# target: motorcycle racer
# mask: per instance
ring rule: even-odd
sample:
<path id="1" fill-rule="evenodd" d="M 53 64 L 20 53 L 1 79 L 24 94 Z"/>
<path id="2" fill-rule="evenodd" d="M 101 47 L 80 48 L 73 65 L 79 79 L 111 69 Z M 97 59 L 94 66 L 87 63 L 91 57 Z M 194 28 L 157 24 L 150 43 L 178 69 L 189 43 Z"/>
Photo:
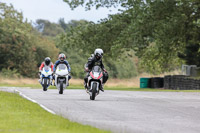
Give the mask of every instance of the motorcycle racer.
<path id="1" fill-rule="evenodd" d="M 105 68 L 104 67 L 102 60 L 103 54 L 103 50 L 99 48 L 97 49 L 95 49 L 94 54 L 90 55 L 92 56 L 88 58 L 88 61 L 85 65 L 85 70 L 87 73 L 85 78 L 84 79 L 84 86 L 87 92 L 88 87 L 87 86 L 87 85 L 89 74 L 91 70 L 94 66 L 100 66 L 103 71 L 104 71 L 103 74 L 103 83 L 100 89 L 100 90 L 104 92 L 104 91 L 103 87 L 106 82 L 108 79 L 108 74 Z"/>
<path id="2" fill-rule="evenodd" d="M 53 68 L 53 72 L 55 73 L 56 69 L 59 64 L 65 64 L 67 66 L 69 74 L 71 71 L 71 69 L 69 64 L 67 60 L 65 60 L 66 58 L 65 54 L 61 53 L 60 55 L 59 53 L 58 59 L 60 59 L 56 61 Z M 71 79 L 71 75 L 69 75 L 69 81 Z"/>
<path id="3" fill-rule="evenodd" d="M 41 72 L 44 66 L 45 68 L 46 66 L 51 68 L 53 72 L 53 63 L 51 61 L 50 57 L 46 57 L 42 63 L 41 64 L 39 68 L 39 75 L 40 79 L 38 80 L 40 84 L 41 82 L 41 76 L 42 78 Z"/>

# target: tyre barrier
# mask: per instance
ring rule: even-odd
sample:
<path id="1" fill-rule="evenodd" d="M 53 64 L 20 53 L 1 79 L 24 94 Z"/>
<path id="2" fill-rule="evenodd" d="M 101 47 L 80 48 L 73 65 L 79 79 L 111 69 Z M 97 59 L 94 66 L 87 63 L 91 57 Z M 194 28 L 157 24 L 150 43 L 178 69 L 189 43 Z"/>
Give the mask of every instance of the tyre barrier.
<path id="1" fill-rule="evenodd" d="M 141 78 L 140 79 L 140 88 L 160 88 L 176 90 L 200 90 L 200 79 L 195 79 L 191 77 L 184 75 L 167 75 L 163 77 Z"/>
<path id="2" fill-rule="evenodd" d="M 154 77 L 152 78 L 140 78 L 140 88 L 163 88 L 164 84 L 164 78 L 162 77 Z"/>
<path id="3" fill-rule="evenodd" d="M 194 79 L 191 77 L 184 75 L 168 75 L 164 76 L 164 89 L 182 90 L 200 90 L 200 80 L 196 79 Z"/>
<path id="4" fill-rule="evenodd" d="M 140 88 L 150 88 L 150 84 L 151 80 L 150 79 L 152 78 L 140 78 Z"/>
<path id="5" fill-rule="evenodd" d="M 160 77 L 153 77 L 155 78 L 151 78 L 151 84 L 150 88 L 163 88 L 164 84 L 164 78 Z"/>
<path id="6" fill-rule="evenodd" d="M 168 75 L 164 77 L 164 88 L 166 89 L 170 89 L 171 87 L 171 75 Z"/>

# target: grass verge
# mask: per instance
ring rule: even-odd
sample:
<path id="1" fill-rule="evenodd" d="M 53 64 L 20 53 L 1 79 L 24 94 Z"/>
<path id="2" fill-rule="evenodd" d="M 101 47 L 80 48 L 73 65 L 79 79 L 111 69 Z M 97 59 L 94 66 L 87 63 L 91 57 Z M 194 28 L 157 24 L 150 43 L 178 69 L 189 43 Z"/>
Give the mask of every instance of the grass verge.
<path id="1" fill-rule="evenodd" d="M 159 92 L 200 92 L 200 90 L 173 90 L 160 88 L 156 89 L 158 88 L 140 88 L 126 87 L 122 87 L 124 86 L 120 87 L 119 86 L 117 87 L 106 87 L 105 90 L 113 90 L 128 91 L 144 91 Z"/>
<path id="2" fill-rule="evenodd" d="M 134 79 L 120 80 L 122 79 L 109 79 L 107 83 L 105 85 L 104 89 L 107 90 L 113 90 L 130 91 L 160 91 L 177 92 L 200 92 L 200 90 L 172 90 L 162 89 L 146 88 L 140 88 L 138 87 L 139 79 L 138 77 Z M 28 79 L 24 78 L 18 79 L 4 79 L 0 77 L 0 86 L 15 87 L 24 87 L 37 88 L 41 88 L 42 90 L 42 86 L 38 83 L 38 79 Z M 71 79 L 70 82 L 70 86 L 66 89 L 84 89 L 83 84 L 83 80 L 81 79 Z M 54 86 L 50 86 L 49 89 L 56 89 L 56 87 Z"/>
<path id="3" fill-rule="evenodd" d="M 200 90 L 174 90 L 159 88 L 158 89 L 154 88 L 143 88 L 133 87 L 119 86 L 115 86 L 109 87 L 111 86 L 105 86 L 104 90 L 106 91 L 107 90 L 112 90 L 127 91 L 144 91 L 159 92 L 200 92 Z M 42 86 L 40 84 L 36 85 L 34 84 L 18 85 L 2 84 L 0 82 L 0 88 L 1 86 L 12 87 L 29 87 L 35 89 L 33 88 L 37 89 L 35 88 L 39 89 L 38 88 L 42 89 Z M 81 85 L 71 85 L 66 89 L 83 89 L 85 88 Z M 58 89 L 54 86 L 51 86 L 47 89 Z"/>
<path id="4" fill-rule="evenodd" d="M 0 83 L 0 87 L 6 86 L 7 87 L 28 87 L 36 89 L 37 87 L 37 89 L 40 88 L 42 89 L 42 87 L 39 83 L 37 84 L 10 84 Z M 80 85 L 71 85 L 66 88 L 70 89 L 84 89 L 84 87 Z M 55 86 L 51 86 L 47 89 L 56 89 L 56 87 Z"/>
<path id="5" fill-rule="evenodd" d="M 65 119 L 60 116 L 54 115 L 42 109 L 40 106 L 25 99 L 16 94 L 12 93 L 4 92 L 0 91 L 0 132 L 3 133 L 12 133 L 10 132 L 19 133 L 105 133 L 108 131 L 104 131 L 87 125 L 83 125 L 73 122 L 68 121 L 70 120 Z"/>

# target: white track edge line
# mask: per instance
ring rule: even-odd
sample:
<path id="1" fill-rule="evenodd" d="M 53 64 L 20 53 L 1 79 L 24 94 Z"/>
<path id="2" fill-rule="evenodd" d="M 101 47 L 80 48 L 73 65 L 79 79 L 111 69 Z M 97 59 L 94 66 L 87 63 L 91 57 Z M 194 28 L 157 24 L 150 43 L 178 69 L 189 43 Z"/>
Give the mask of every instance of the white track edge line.
<path id="1" fill-rule="evenodd" d="M 21 92 L 19 90 L 15 89 L 14 91 L 19 93 L 19 95 L 32 102 L 37 104 L 45 110 L 55 115 L 56 113 L 53 111 L 49 109 L 43 105 L 32 99 L 25 95 Z"/>

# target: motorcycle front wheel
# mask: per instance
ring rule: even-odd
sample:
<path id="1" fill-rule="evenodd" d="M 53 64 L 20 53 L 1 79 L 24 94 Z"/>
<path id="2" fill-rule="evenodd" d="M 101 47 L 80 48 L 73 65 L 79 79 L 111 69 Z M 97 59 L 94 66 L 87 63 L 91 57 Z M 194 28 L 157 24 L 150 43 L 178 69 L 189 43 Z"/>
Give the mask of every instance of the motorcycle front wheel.
<path id="1" fill-rule="evenodd" d="M 49 79 L 44 78 L 43 81 L 44 79 L 43 90 L 43 91 L 47 91 L 47 80 Z"/>
<path id="2" fill-rule="evenodd" d="M 60 87 L 59 94 L 63 94 L 63 81 L 60 81 Z"/>
<path id="3" fill-rule="evenodd" d="M 90 100 L 95 100 L 96 94 L 97 92 L 96 87 L 97 89 L 97 84 L 95 83 L 93 83 L 92 88 L 92 95 L 90 96 Z"/>

